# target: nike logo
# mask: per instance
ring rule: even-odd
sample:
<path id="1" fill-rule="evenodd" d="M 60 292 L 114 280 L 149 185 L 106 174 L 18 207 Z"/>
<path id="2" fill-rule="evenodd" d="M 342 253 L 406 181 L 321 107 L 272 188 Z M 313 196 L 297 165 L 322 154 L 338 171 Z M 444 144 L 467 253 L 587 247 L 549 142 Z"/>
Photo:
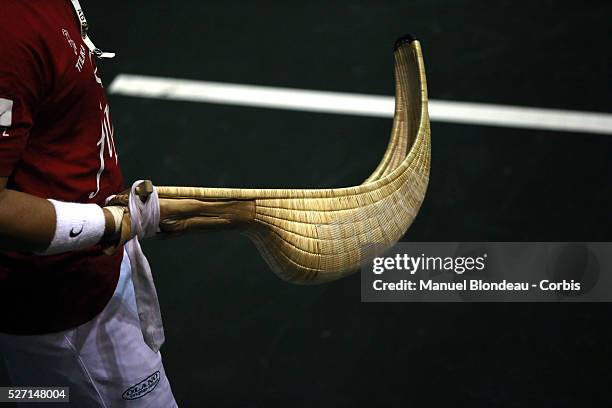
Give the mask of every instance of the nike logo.
<path id="1" fill-rule="evenodd" d="M 10 136 L 9 135 L 5 129 L 2 134 L 2 136 L 6 137 Z"/>
<path id="2" fill-rule="evenodd" d="M 72 227 L 69 233 L 70 238 L 73 238 L 78 236 L 82 233 L 83 229 L 83 226 L 81 226 L 81 228 L 78 232 L 74 232 L 74 230 Z"/>

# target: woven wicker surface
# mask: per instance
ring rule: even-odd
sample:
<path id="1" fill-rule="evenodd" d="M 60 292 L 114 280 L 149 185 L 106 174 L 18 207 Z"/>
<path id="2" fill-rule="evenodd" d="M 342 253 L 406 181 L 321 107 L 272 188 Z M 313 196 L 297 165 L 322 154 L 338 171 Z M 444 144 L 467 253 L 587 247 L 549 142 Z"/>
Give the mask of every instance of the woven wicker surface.
<path id="1" fill-rule="evenodd" d="M 390 141 L 382 161 L 372 174 L 359 186 L 329 189 L 256 189 L 177 187 L 158 186 L 158 195 L 163 198 L 197 199 L 211 204 L 210 218 L 228 221 L 220 226 L 237 227 L 253 241 L 273 271 L 287 281 L 303 284 L 319 283 L 337 279 L 359 269 L 364 247 L 374 243 L 380 248 L 392 246 L 404 235 L 414 219 L 424 198 L 428 182 L 430 163 L 430 131 L 427 103 L 426 79 L 419 41 L 400 42 L 395 52 L 396 106 Z M 219 222 L 214 222 L 214 228 L 219 228 Z"/>

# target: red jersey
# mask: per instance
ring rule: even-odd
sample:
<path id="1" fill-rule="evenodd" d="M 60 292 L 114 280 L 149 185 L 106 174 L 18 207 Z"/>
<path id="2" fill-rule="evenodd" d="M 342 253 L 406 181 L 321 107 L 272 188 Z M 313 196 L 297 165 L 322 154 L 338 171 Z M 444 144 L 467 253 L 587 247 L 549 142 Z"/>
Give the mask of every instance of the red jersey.
<path id="1" fill-rule="evenodd" d="M 8 188 L 40 197 L 72 202 L 104 204 L 105 197 L 123 190 L 123 181 L 115 149 L 114 132 L 105 93 L 95 59 L 82 40 L 78 20 L 70 2 L 66 0 L 3 0 L 0 9 L 0 175 L 8 178 Z M 77 326 L 91 319 L 103 309 L 112 295 L 118 280 L 122 250 L 111 256 L 104 255 L 98 247 L 52 256 L 36 256 L 28 253 L 0 252 L 0 332 L 31 334 L 59 331 Z"/>

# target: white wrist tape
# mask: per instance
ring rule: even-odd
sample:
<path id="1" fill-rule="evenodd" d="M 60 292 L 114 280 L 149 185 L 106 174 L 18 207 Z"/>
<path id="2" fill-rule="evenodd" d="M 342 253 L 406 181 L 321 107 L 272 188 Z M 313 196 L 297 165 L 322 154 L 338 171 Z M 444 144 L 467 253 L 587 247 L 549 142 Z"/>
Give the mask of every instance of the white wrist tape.
<path id="1" fill-rule="evenodd" d="M 106 206 L 105 209 L 110 212 L 113 217 L 114 223 L 115 228 L 113 229 L 116 231 L 120 231 L 121 229 L 123 217 L 126 210 L 125 207 L 117 206 Z"/>
<path id="2" fill-rule="evenodd" d="M 95 204 L 84 204 L 64 202 L 49 199 L 55 208 L 56 218 L 56 227 L 53 239 L 49 247 L 41 254 L 48 255 L 77 250 L 87 248 L 97 244 L 104 235 L 105 227 L 105 218 L 104 213 L 101 207 Z"/>

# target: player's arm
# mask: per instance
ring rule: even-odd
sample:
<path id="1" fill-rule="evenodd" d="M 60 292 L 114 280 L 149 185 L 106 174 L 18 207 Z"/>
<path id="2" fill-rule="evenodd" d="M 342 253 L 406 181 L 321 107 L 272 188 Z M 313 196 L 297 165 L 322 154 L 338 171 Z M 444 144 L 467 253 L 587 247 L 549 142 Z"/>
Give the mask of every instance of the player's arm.
<path id="1" fill-rule="evenodd" d="M 55 237 L 57 224 L 56 207 L 51 201 L 28 194 L 6 188 L 7 177 L 0 177 L 0 250 L 13 250 L 43 253 L 49 248 L 54 238 L 71 238 L 69 232 L 67 237 Z M 106 210 L 100 210 L 104 218 L 104 229 L 101 240 L 106 240 L 113 234 L 115 225 L 112 215 Z M 90 206 L 94 204 L 72 204 L 78 206 Z M 75 233 L 79 231 L 78 225 L 75 229 Z"/>

